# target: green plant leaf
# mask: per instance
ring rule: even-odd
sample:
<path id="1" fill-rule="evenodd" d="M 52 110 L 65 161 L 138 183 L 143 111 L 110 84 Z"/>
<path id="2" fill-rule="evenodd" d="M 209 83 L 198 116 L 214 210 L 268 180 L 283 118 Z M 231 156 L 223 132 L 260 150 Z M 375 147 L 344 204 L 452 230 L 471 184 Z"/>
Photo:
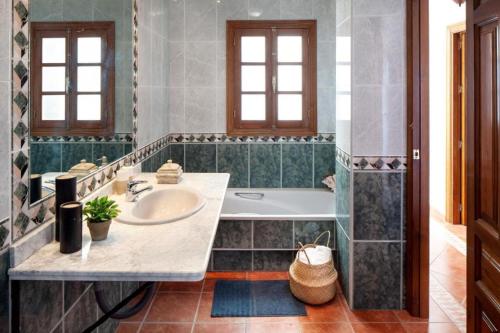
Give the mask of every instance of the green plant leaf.
<path id="1" fill-rule="evenodd" d="M 121 211 L 119 210 L 118 206 L 115 201 L 110 199 L 106 195 L 87 202 L 82 212 L 89 222 L 94 223 L 106 222 L 107 221 L 117 217 Z"/>

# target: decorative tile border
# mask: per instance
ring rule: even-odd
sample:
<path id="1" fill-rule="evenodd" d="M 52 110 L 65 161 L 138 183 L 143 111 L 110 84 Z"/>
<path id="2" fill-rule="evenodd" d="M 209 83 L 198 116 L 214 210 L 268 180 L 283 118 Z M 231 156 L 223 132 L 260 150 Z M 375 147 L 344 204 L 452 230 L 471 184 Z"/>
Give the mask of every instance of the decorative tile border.
<path id="1" fill-rule="evenodd" d="M 0 251 L 2 250 L 9 245 L 9 239 L 8 237 L 10 233 L 10 219 L 8 218 L 1 221 L 0 222 Z"/>
<path id="2" fill-rule="evenodd" d="M 229 136 L 225 134 L 204 133 L 206 134 L 169 134 L 169 143 L 282 143 L 286 142 L 293 143 L 335 143 L 336 138 L 335 133 L 321 133 L 316 136 Z"/>
<path id="3" fill-rule="evenodd" d="M 368 170 L 372 171 L 374 170 L 378 171 L 393 170 L 407 170 L 407 158 L 403 156 L 379 156 L 371 157 L 353 156 L 352 159 L 353 170 Z"/>
<path id="4" fill-rule="evenodd" d="M 113 136 L 56 136 L 30 136 L 30 143 L 105 143 L 133 143 L 133 137 L 132 133 L 118 133 Z"/>
<path id="5" fill-rule="evenodd" d="M 13 40 L 12 51 L 12 144 L 11 148 L 12 156 L 12 225 L 11 238 L 13 242 L 19 239 L 29 232 L 53 217 L 55 196 L 49 196 L 33 205 L 29 203 L 29 145 L 30 140 L 29 125 L 29 28 L 28 16 L 29 0 L 13 0 L 12 29 Z M 137 84 L 137 35 L 137 0 L 130 0 L 134 2 L 132 16 L 133 24 L 133 105 L 132 109 L 133 115 L 133 133 L 123 135 L 119 134 L 109 138 L 101 137 L 90 139 L 94 142 L 114 142 L 111 140 L 126 140 L 121 142 L 132 142 L 133 148 L 137 149 L 137 101 L 138 97 Z M 109 182 L 115 177 L 117 171 L 124 164 L 125 156 L 78 182 L 78 194 L 80 199 Z M 80 137 L 72 140 L 64 137 L 50 137 L 46 140 L 58 142 L 81 142 L 88 139 Z M 125 157 L 131 157 L 135 161 L 140 161 L 145 158 L 132 153 Z M 146 151 L 155 151 L 155 148 L 146 148 Z M 34 140 L 45 140 L 41 139 L 34 138 Z M 159 145 L 156 141 L 153 145 Z"/>
<path id="6" fill-rule="evenodd" d="M 342 165 L 348 169 L 350 169 L 351 163 L 351 156 L 347 153 L 345 152 L 337 146 L 336 149 L 336 160 L 339 161 Z"/>

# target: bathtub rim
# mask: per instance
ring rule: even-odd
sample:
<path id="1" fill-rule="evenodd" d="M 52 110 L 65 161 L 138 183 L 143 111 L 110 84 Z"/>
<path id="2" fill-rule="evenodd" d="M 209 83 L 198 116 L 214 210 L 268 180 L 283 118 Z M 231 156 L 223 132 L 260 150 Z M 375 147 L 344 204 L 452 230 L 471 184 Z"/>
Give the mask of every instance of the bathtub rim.
<path id="1" fill-rule="evenodd" d="M 245 192 L 249 193 L 256 192 L 299 192 L 324 192 L 332 195 L 334 201 L 333 208 L 334 211 L 330 214 L 262 214 L 254 213 L 250 214 L 246 213 L 233 214 L 220 212 L 220 220 L 277 220 L 284 221 L 288 220 L 301 221 L 327 221 L 336 220 L 335 203 L 336 197 L 336 193 L 324 188 L 226 188 L 226 197 L 228 193 L 241 192 Z"/>

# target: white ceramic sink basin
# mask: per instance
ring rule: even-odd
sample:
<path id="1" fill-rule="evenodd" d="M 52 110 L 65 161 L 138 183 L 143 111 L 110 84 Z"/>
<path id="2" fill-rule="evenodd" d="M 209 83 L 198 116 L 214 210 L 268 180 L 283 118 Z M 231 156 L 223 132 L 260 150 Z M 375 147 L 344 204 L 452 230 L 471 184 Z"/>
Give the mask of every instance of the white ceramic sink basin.
<path id="1" fill-rule="evenodd" d="M 128 203 L 124 205 L 120 205 L 122 212 L 116 219 L 117 222 L 129 224 L 142 225 L 162 224 L 182 219 L 191 216 L 201 209 L 206 204 L 206 200 L 197 190 L 187 187 L 174 187 L 176 188 L 161 189 L 142 194 L 136 203 Z"/>

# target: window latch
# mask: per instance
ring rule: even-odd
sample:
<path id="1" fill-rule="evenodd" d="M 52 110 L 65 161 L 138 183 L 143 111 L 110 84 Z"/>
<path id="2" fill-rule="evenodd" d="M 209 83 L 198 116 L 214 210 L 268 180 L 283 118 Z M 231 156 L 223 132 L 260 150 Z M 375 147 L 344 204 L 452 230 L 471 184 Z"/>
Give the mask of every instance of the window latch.
<path id="1" fill-rule="evenodd" d="M 277 84 L 276 80 L 276 76 L 273 75 L 272 80 L 272 85 L 273 93 L 276 93 L 276 82 Z"/>
<path id="2" fill-rule="evenodd" d="M 66 93 L 68 94 L 72 92 L 71 82 L 69 77 L 66 77 Z"/>

